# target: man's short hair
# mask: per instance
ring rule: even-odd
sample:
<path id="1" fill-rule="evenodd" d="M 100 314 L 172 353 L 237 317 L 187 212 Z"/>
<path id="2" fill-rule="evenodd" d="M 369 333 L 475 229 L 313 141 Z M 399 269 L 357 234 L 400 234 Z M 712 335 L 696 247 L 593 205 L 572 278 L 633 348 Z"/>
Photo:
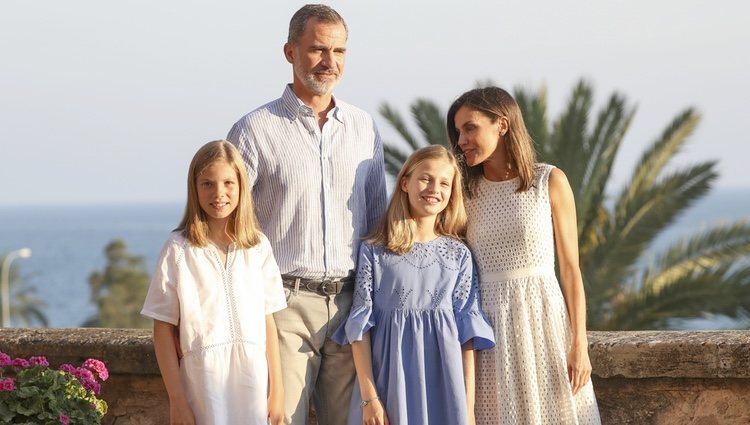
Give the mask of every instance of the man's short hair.
<path id="1" fill-rule="evenodd" d="M 315 18 L 321 22 L 331 24 L 342 23 L 348 38 L 348 28 L 343 18 L 332 8 L 326 5 L 320 4 L 307 4 L 298 10 L 292 17 L 290 21 L 288 37 L 288 43 L 295 44 L 298 42 L 305 30 L 307 22 L 311 18 Z"/>

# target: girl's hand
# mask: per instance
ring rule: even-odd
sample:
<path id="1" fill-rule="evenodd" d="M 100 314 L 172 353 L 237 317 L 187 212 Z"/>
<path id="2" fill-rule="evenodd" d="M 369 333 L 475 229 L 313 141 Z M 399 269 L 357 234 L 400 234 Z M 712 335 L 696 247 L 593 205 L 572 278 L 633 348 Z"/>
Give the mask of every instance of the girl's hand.
<path id="1" fill-rule="evenodd" d="M 185 399 L 182 400 L 173 402 L 170 401 L 170 425 L 195 425 L 194 416 L 192 410 Z"/>
<path id="2" fill-rule="evenodd" d="M 362 416 L 363 414 L 363 425 L 390 425 L 385 411 L 380 401 L 381 400 L 374 400 L 365 406 L 364 405 Z"/>
<path id="3" fill-rule="evenodd" d="M 275 395 L 270 395 L 267 402 L 268 410 L 268 423 L 271 425 L 282 425 L 284 420 L 284 408 L 283 397 L 273 396 Z"/>
<path id="4" fill-rule="evenodd" d="M 571 347 L 567 360 L 568 362 L 568 374 L 573 394 L 577 394 L 582 387 L 587 384 L 591 376 L 592 368 L 588 353 L 588 348 L 586 342 L 582 342 L 574 343 Z"/>

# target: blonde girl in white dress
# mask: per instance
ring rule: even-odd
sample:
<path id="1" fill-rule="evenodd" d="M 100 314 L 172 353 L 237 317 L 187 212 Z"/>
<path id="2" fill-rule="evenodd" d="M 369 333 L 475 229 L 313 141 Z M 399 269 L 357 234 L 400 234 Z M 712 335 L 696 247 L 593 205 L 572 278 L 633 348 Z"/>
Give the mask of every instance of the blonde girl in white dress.
<path id="1" fill-rule="evenodd" d="M 477 424 L 600 424 L 600 418 L 590 378 L 592 368 L 588 353 L 584 288 L 579 264 L 576 213 L 573 193 L 564 173 L 550 165 L 537 163 L 532 140 L 525 127 L 518 105 L 509 93 L 497 87 L 470 90 L 460 96 L 450 107 L 447 118 L 448 133 L 455 152 L 461 157 L 467 196 L 465 203 L 468 217 L 467 242 L 478 265 L 482 306 L 493 327 L 497 344 L 494 349 L 478 352 L 475 413 Z M 560 283 L 555 275 L 555 257 L 559 265 Z"/>
<path id="2" fill-rule="evenodd" d="M 142 313 L 154 320 L 154 346 L 159 367 L 169 396 L 171 424 L 221 425 L 226 424 L 281 424 L 283 419 L 283 393 L 276 326 L 272 313 L 286 307 L 280 274 L 267 239 L 259 230 L 253 211 L 245 167 L 237 149 L 227 141 L 219 140 L 204 145 L 195 155 L 189 167 L 187 207 L 179 227 L 172 233 L 163 247 Z"/>

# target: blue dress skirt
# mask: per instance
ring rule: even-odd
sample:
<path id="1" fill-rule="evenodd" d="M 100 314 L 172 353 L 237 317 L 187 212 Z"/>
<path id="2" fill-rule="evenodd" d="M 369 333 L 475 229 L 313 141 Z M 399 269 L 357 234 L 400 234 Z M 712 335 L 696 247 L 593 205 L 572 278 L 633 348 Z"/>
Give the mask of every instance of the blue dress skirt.
<path id="1" fill-rule="evenodd" d="M 353 305 L 348 318 L 333 335 L 333 340 L 341 344 L 359 341 L 367 331 L 371 334 L 373 373 L 379 396 L 392 425 L 460 425 L 468 422 L 461 345 L 472 339 L 476 350 L 492 348 L 495 344 L 492 330 L 479 305 L 478 282 L 474 272 L 471 254 L 467 247 L 458 240 L 444 236 L 425 243 L 415 243 L 411 250 L 402 256 L 365 242 L 360 247 Z M 358 382 L 354 383 L 348 425 L 362 424 L 361 397 Z"/>

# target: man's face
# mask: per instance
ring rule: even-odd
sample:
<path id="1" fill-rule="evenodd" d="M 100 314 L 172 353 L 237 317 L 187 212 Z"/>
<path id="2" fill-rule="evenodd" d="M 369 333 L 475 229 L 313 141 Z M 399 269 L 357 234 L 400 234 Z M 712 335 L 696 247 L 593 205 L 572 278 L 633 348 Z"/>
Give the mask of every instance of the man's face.
<path id="1" fill-rule="evenodd" d="M 341 23 L 323 23 L 314 18 L 310 18 L 307 23 L 304 32 L 297 43 L 293 44 L 287 43 L 284 47 L 285 57 L 293 65 L 295 90 L 300 90 L 305 94 L 313 96 L 330 95 L 335 85 L 342 75 L 344 68 L 347 36 L 345 26 Z"/>

